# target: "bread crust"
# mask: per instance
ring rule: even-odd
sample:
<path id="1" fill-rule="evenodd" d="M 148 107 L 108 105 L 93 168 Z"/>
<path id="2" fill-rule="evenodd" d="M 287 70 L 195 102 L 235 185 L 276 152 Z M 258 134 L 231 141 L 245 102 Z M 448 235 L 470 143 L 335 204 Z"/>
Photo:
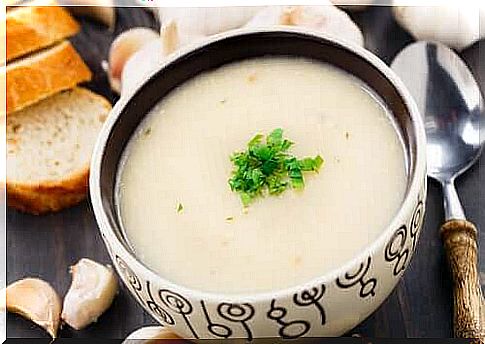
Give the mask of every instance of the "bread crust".
<path id="1" fill-rule="evenodd" d="M 67 40 L 37 55 L 27 62 L 25 59 L 15 63 L 7 64 L 6 73 L 6 108 L 7 114 L 12 113 L 56 93 L 73 87 L 82 82 L 89 81 L 92 75 L 89 69 L 78 54 L 72 45 Z"/>
<path id="2" fill-rule="evenodd" d="M 7 181 L 7 205 L 21 211 L 30 213 L 35 215 L 39 215 L 51 212 L 55 212 L 77 204 L 86 198 L 88 188 L 89 168 L 87 165 L 83 170 L 72 174 L 64 180 L 56 181 L 51 181 L 27 184 L 11 182 Z"/>
<path id="3" fill-rule="evenodd" d="M 7 205 L 18 210 L 36 215 L 44 214 L 61 210 L 77 204 L 85 199 L 88 191 L 89 170 L 90 162 L 89 160 L 81 169 L 63 177 L 55 180 L 29 181 L 12 180 L 8 175 L 8 165 L 7 168 L 7 179 L 6 183 L 7 199 Z M 92 99 L 100 102 L 105 109 L 107 113 L 111 110 L 112 106 L 105 98 L 86 89 L 76 87 L 71 92 L 83 93 Z"/>
<path id="4" fill-rule="evenodd" d="M 14 59 L 54 44 L 66 38 L 74 35 L 80 30 L 80 26 L 76 21 L 63 7 L 56 6 L 58 2 L 52 1 L 40 3 L 45 6 L 36 6 L 34 2 L 28 6 L 18 7 L 8 12 L 6 18 L 6 61 L 10 61 Z M 2 59 L 0 65 L 6 62 Z"/>

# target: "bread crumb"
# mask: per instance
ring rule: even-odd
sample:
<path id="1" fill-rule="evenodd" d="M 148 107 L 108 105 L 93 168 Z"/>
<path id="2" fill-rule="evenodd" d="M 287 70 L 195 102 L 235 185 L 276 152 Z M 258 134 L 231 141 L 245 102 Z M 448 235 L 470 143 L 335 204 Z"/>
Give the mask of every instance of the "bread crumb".
<path id="1" fill-rule="evenodd" d="M 350 136 L 350 134 L 347 130 L 347 132 L 345 132 L 345 138 L 348 140 Z"/>

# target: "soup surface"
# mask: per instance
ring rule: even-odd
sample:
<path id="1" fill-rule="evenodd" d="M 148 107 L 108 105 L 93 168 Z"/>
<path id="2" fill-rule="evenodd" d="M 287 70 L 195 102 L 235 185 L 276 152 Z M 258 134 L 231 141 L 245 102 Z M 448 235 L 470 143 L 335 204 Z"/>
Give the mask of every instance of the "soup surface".
<path id="1" fill-rule="evenodd" d="M 128 238 L 138 257 L 148 266 L 164 277 L 176 283 L 195 289 L 229 294 L 270 291 L 293 286 L 320 276 L 351 259 L 382 232 L 396 213 L 404 197 L 407 178 L 403 146 L 384 106 L 361 82 L 334 67 L 319 62 L 295 58 L 272 58 L 268 57 L 233 63 L 195 77 L 170 93 L 151 111 L 128 144 L 118 178 L 118 200 L 120 216 Z M 267 134 L 276 128 L 282 128 L 285 136 L 295 143 L 291 150 L 297 157 L 321 155 L 325 161 L 319 172 L 305 174 L 305 188 L 298 192 L 290 189 L 278 196 L 270 196 L 256 200 L 245 211 L 238 194 L 231 191 L 228 183 L 233 167 L 229 157 L 233 152 L 244 150 L 248 141 L 257 133 Z"/>

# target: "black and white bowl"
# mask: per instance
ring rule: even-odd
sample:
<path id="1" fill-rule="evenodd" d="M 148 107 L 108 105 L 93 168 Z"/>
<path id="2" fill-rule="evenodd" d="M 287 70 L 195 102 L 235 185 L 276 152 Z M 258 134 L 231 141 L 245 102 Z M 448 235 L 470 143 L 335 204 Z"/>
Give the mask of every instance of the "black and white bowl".
<path id="1" fill-rule="evenodd" d="M 387 298 L 405 271 L 415 250 L 422 226 L 426 193 L 426 158 L 425 135 L 421 118 L 410 95 L 398 78 L 381 60 L 366 50 L 307 30 L 284 28 L 240 30 L 225 33 L 174 54 L 145 80 L 131 96 L 122 98 L 115 106 L 101 133 L 93 154 L 90 179 L 90 195 L 98 225 L 115 267 L 121 278 L 138 302 L 159 322 L 185 338 L 242 338 L 271 337 L 298 338 L 304 336 L 337 336 L 351 329 L 368 316 Z M 156 103 L 178 85 L 200 73 L 228 63 L 249 58 L 270 55 L 279 55 L 303 57 L 319 60 L 336 66 L 362 80 L 382 98 L 391 111 L 404 142 L 408 168 L 408 179 L 406 195 L 397 214 L 389 225 L 375 241 L 342 266 L 302 285 L 288 289 L 250 295 L 227 295 L 203 292 L 178 285 L 158 275 L 139 261 L 130 248 L 119 220 L 115 200 L 116 175 L 124 148 L 140 122 Z"/>

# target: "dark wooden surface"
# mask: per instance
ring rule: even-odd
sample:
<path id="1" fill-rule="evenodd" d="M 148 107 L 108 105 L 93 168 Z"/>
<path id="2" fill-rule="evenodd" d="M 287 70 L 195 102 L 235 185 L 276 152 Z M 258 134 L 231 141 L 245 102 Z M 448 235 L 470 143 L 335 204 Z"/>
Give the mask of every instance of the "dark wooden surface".
<path id="1" fill-rule="evenodd" d="M 391 295 L 378 310 L 349 334 L 357 333 L 365 337 L 452 337 L 452 299 L 450 282 L 438 230 L 443 218 L 441 192 L 438 185 L 430 181 L 428 194 L 425 226 L 415 255 L 404 277 Z M 39 217 L 27 215 L 7 209 L 7 283 L 23 277 L 37 276 L 49 281 L 63 296 L 70 284 L 68 267 L 84 256 L 103 262 L 110 263 L 100 236 L 88 201 L 75 207 L 56 214 Z M 80 19 L 83 25 L 83 32 L 71 40 L 94 73 L 94 80 L 87 86 L 115 102 L 116 97 L 109 89 L 107 80 L 101 66 L 101 60 L 106 59 L 110 42 L 120 32 L 132 26 L 156 27 L 156 22 L 151 13 L 135 8 L 117 9 L 118 19 L 115 31 L 111 32 L 98 24 Z M 123 286 L 112 307 L 93 325 L 82 331 L 74 331 L 66 327 L 60 331 L 60 337 L 94 338 L 124 338 L 127 334 L 141 326 L 154 323 L 129 294 Z M 385 62 L 390 63 L 397 52 L 412 40 L 410 36 L 399 28 L 393 20 L 389 8 L 375 7 L 353 16 L 365 33 L 366 47 L 381 57 Z M 485 159 L 483 159 L 458 181 L 458 190 L 468 218 L 480 228 L 485 228 L 485 196 L 483 192 Z M 7 321 L 7 337 L 48 337 L 43 331 L 20 317 L 8 314 Z M 480 82 L 483 94 L 485 88 L 484 43 L 477 44 L 463 51 L 462 55 Z M 485 243 L 482 235 L 479 240 L 480 271 L 485 271 Z"/>

